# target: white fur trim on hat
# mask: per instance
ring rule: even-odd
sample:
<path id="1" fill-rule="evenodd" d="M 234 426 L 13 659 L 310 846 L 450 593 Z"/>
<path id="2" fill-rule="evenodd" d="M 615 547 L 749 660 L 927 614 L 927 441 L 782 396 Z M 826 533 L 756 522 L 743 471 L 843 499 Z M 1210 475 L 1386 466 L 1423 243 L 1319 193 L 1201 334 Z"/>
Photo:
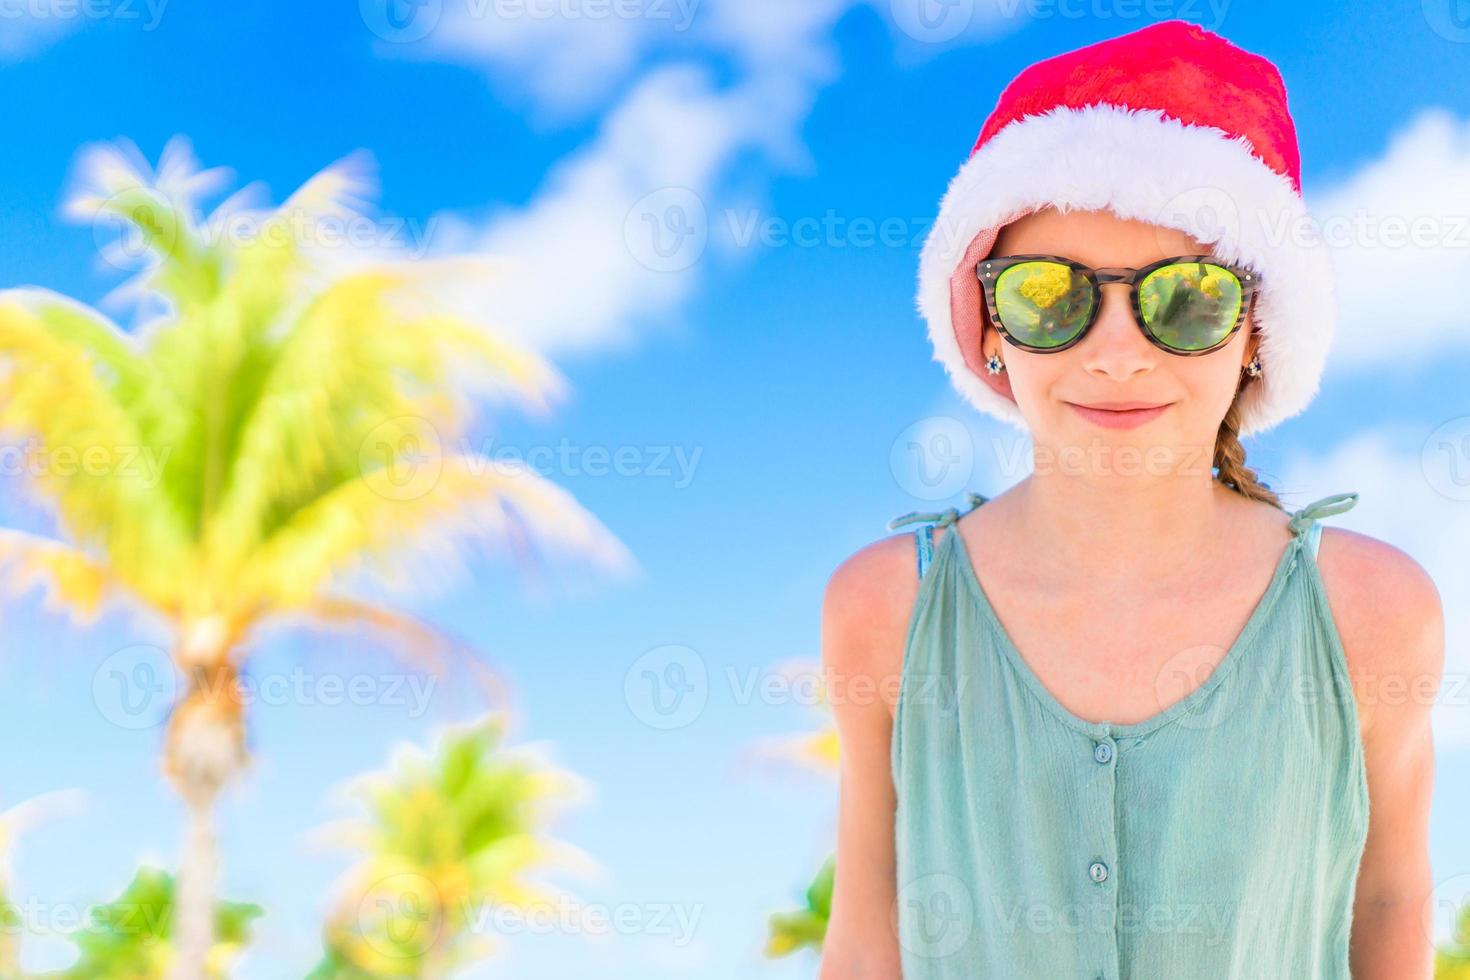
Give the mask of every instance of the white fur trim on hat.
<path id="1" fill-rule="evenodd" d="M 1177 229 L 1212 247 L 1221 259 L 1253 269 L 1263 277 L 1252 318 L 1262 335 L 1259 354 L 1265 373 L 1247 386 L 1241 405 L 1241 436 L 1262 431 L 1302 411 L 1316 394 L 1334 330 L 1336 306 L 1330 257 L 1290 179 L 1253 155 L 1249 141 L 1212 127 L 1187 125 L 1159 111 L 1100 103 L 1077 109 L 1064 106 L 1021 118 L 1000 130 L 974 153 L 951 181 L 921 252 L 917 305 L 926 320 L 936 359 L 943 363 L 956 389 L 976 408 L 1026 429 L 1015 403 L 989 387 L 964 362 L 951 318 L 950 280 L 975 236 L 1048 204 L 1060 210 L 1109 210 L 1119 217 Z"/>

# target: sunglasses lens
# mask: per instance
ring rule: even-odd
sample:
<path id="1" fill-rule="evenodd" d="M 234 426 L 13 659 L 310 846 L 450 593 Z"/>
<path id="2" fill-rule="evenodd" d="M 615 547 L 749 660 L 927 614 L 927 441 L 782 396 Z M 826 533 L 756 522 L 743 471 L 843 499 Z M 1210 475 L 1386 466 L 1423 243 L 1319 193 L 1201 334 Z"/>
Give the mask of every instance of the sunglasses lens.
<path id="1" fill-rule="evenodd" d="M 1094 301 L 1092 286 L 1086 277 L 1063 263 L 1043 260 L 1027 260 L 1006 268 L 995 280 L 994 294 L 998 320 L 1014 341 L 1038 348 L 1058 347 L 1076 338 L 1090 318 Z"/>
<path id="2" fill-rule="evenodd" d="M 1232 271 L 1210 263 L 1190 262 L 1166 265 L 1151 273 L 1139 283 L 1138 300 L 1145 326 L 1160 343 L 1180 351 L 1198 351 L 1214 347 L 1228 336 L 1239 318 L 1243 295 L 1242 283 Z"/>

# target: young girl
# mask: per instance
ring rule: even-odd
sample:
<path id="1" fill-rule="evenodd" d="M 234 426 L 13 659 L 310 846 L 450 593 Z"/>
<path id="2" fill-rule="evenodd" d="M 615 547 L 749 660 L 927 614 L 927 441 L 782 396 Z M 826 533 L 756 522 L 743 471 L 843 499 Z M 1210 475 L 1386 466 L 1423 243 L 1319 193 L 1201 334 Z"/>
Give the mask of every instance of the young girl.
<path id="1" fill-rule="evenodd" d="M 1316 393 L 1334 322 L 1329 265 L 1302 206 L 1296 139 L 1280 75 L 1269 62 L 1185 22 L 1171 20 L 1028 67 L 1007 89 L 946 196 L 921 258 L 920 301 L 937 354 L 959 390 L 978 408 L 1020 426 L 1033 442 L 1033 474 L 992 500 L 972 493 L 969 508 L 899 518 L 920 528 L 864 547 L 833 574 L 823 605 L 823 659 L 842 746 L 836 889 L 820 974 L 824 980 L 962 978 L 1009 980 L 1400 980 L 1430 975 L 1428 820 L 1433 760 L 1428 716 L 1443 662 L 1443 617 L 1436 587 L 1412 558 L 1382 541 L 1318 523 L 1356 503 L 1349 491 L 1288 512 L 1245 464 L 1240 439 L 1301 411 Z"/>

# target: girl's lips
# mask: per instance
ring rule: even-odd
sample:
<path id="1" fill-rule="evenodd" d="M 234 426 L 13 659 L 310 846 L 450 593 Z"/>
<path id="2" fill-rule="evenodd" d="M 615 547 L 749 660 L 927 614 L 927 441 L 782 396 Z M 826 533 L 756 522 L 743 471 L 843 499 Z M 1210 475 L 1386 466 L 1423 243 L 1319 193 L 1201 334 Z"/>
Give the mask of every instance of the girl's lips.
<path id="1" fill-rule="evenodd" d="M 1170 403 L 1152 408 L 1120 411 L 1097 409 L 1068 402 L 1068 404 L 1082 417 L 1102 427 L 1113 429 L 1129 429 L 1143 424 L 1157 417 L 1170 407 Z"/>

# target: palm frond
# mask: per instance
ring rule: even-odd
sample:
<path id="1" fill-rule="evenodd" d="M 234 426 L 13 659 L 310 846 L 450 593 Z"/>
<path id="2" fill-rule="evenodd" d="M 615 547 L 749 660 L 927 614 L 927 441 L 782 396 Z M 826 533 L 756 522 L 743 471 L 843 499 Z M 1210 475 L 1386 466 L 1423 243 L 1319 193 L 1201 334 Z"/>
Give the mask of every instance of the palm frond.
<path id="1" fill-rule="evenodd" d="M 81 546 L 106 554 L 116 577 L 149 596 L 157 595 L 159 563 L 184 562 L 185 543 L 172 506 L 160 488 L 167 463 L 154 440 L 168 431 L 165 411 L 154 401 L 148 370 L 110 328 L 75 305 L 43 304 L 35 310 L 14 302 L 0 302 L 0 430 L 27 441 L 32 483 L 51 500 L 67 533 Z"/>
<path id="2" fill-rule="evenodd" d="M 458 439 L 469 410 L 460 391 L 491 389 L 542 411 L 561 390 L 561 377 L 534 354 L 498 340 L 465 321 L 421 307 L 410 294 L 418 280 L 407 269 L 388 267 L 359 272 L 336 283 L 314 300 L 276 350 L 231 388 L 223 382 L 212 386 L 220 411 L 229 415 L 228 472 L 219 478 L 217 510 L 202 501 L 211 562 L 232 569 L 255 542 L 269 537 L 324 494 L 343 487 L 365 471 L 397 465 L 397 456 L 437 451 Z"/>
<path id="3" fill-rule="evenodd" d="M 7 528 L 0 528 L 0 595 L 17 598 L 38 586 L 42 589 L 47 609 L 63 611 L 82 622 L 93 620 L 116 583 L 106 563 L 98 560 L 66 543 Z"/>
<path id="4" fill-rule="evenodd" d="M 299 608 L 328 583 L 357 573 L 402 592 L 436 574 L 442 583 L 462 569 L 469 551 L 477 547 L 499 549 L 532 539 L 573 554 L 613 573 L 629 573 L 635 563 L 624 545 L 566 491 L 518 461 L 494 460 L 474 454 L 453 454 L 426 462 L 433 469 L 396 480 L 389 468 L 379 468 L 335 488 L 299 511 L 255 550 L 235 579 L 242 593 L 269 597 L 269 604 L 283 610 Z"/>
<path id="5" fill-rule="evenodd" d="M 543 827 L 555 807 L 585 794 L 585 782 L 552 764 L 536 746 L 504 747 L 505 717 L 494 714 L 442 731 L 431 749 L 400 745 L 386 769 L 356 778 L 346 789 L 366 811 L 354 824 L 334 825 L 333 834 L 363 851 L 362 859 L 337 882 L 338 910 L 325 929 L 329 955 L 373 973 L 387 970 L 393 975 L 418 976 L 429 962 L 442 969 L 486 953 L 473 929 L 475 912 L 491 907 L 528 908 L 566 896 L 530 877 L 555 867 L 582 872 L 597 866 L 584 851 L 546 836 Z M 413 923 L 395 922 L 360 913 L 385 909 L 384 898 L 404 908 L 409 902 L 422 915 Z"/>
<path id="6" fill-rule="evenodd" d="M 807 889 L 805 895 L 805 907 L 791 912 L 775 913 L 769 917 L 767 942 L 764 951 L 766 957 L 777 958 L 789 955 L 803 948 L 810 948 L 820 952 L 823 946 L 830 918 L 835 881 L 835 854 L 826 859 Z"/>
<path id="7" fill-rule="evenodd" d="M 364 629 L 370 632 L 374 642 L 382 644 L 409 667 L 436 676 L 445 674 L 453 665 L 466 667 L 487 705 L 499 705 L 507 700 L 505 680 L 484 664 L 481 657 L 466 644 L 409 612 L 347 595 L 322 593 L 299 611 L 308 624 L 319 629 Z"/>
<path id="8" fill-rule="evenodd" d="M 378 192 L 374 161 L 370 151 L 358 150 L 330 164 L 304 183 L 285 201 L 280 210 L 283 215 L 298 215 L 308 220 L 336 219 L 340 220 L 361 217 L 369 209 Z"/>
<path id="9" fill-rule="evenodd" d="M 170 975 L 176 951 L 177 891 L 175 877 L 159 868 L 142 865 L 124 890 L 114 901 L 89 907 L 85 926 L 72 936 L 78 955 L 73 965 L 55 976 L 59 980 L 163 980 Z M 214 904 L 213 931 L 215 941 L 209 950 L 201 980 L 223 980 L 232 974 L 233 964 L 252 937 L 252 926 L 266 911 L 258 904 L 223 901 Z"/>
<path id="10" fill-rule="evenodd" d="M 90 145 L 79 156 L 73 188 L 62 211 L 72 219 L 117 229 L 117 238 L 104 248 L 104 258 L 118 268 L 144 267 L 129 291 L 140 296 L 149 291 L 157 292 L 183 308 L 197 308 L 208 300 L 219 279 L 219 259 L 207 246 L 197 222 L 199 198 L 216 190 L 229 176 L 227 169 L 200 170 L 187 141 L 177 136 L 166 145 L 156 172 L 150 168 L 136 146 L 128 140 Z"/>

